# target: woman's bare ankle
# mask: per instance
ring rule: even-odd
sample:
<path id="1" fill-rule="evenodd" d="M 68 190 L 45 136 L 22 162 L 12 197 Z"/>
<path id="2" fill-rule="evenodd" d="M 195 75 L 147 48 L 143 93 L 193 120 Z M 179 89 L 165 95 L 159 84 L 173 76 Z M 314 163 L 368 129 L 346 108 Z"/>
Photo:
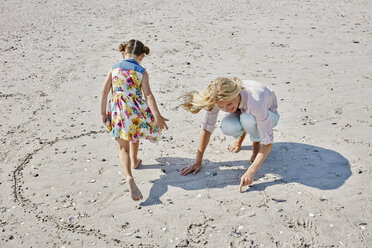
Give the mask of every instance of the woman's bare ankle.
<path id="1" fill-rule="evenodd" d="M 260 142 L 253 142 L 252 147 L 252 155 L 250 159 L 250 162 L 253 163 L 256 157 L 259 152 L 260 148 Z"/>
<path id="2" fill-rule="evenodd" d="M 257 153 L 253 153 L 250 159 L 250 162 L 253 163 L 258 153 L 257 151 Z"/>

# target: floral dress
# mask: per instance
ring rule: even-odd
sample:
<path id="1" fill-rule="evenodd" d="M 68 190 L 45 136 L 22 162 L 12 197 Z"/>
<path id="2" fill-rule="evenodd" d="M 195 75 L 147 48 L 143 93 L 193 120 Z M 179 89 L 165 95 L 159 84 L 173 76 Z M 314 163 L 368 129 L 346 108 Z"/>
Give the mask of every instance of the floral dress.
<path id="1" fill-rule="evenodd" d="M 155 120 L 153 115 L 145 100 L 142 98 L 141 83 L 145 69 L 132 59 L 125 59 L 118 64 L 112 67 L 112 95 L 108 105 L 106 125 L 112 137 L 116 138 L 118 137 L 124 140 L 134 143 L 138 141 L 142 137 L 154 142 L 159 140 L 160 133 L 155 124 Z"/>

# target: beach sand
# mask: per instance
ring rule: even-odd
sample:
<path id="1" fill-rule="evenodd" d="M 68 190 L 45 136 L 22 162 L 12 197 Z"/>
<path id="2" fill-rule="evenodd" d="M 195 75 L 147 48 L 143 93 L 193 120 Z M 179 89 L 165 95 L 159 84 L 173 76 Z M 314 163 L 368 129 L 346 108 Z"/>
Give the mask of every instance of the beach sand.
<path id="1" fill-rule="evenodd" d="M 0 43 L 0 131 L 0 247 L 254 247 L 372 247 L 372 201 L 371 165 L 372 151 L 372 90 L 371 86 L 372 44 L 371 15 L 372 5 L 370 1 L 220 1 L 99 1 L 95 0 L 85 1 L 27 1 L 5 0 L 0 3 L 1 34 Z M 203 169 L 197 175 L 179 176 L 179 170 L 193 162 L 205 112 L 193 116 L 180 108 L 178 97 L 187 91 L 204 89 L 217 76 L 256 80 L 276 91 L 281 119 L 274 131 L 275 139 L 273 150 L 256 175 L 254 183 L 241 194 L 238 189 L 240 178 L 249 165 L 251 144 L 248 138 L 237 155 L 226 151 L 233 138 L 224 136 L 217 127 L 206 150 Z M 119 43 L 133 38 L 141 40 L 151 49 L 151 56 L 145 58 L 142 65 L 149 71 L 151 87 L 163 115 L 171 120 L 158 145 L 142 140 L 139 153 L 144 165 L 133 172 L 144 199 L 140 202 L 132 202 L 119 165 L 116 143 L 101 124 L 99 104 L 99 91 L 110 67 L 122 59 L 117 49 Z"/>

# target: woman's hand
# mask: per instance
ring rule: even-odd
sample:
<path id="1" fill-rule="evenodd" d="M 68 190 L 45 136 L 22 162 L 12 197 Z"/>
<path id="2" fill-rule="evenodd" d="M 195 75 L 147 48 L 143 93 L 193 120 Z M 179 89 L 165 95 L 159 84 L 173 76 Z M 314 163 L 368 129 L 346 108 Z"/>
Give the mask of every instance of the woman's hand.
<path id="1" fill-rule="evenodd" d="M 180 174 L 185 176 L 186 175 L 192 172 L 193 172 L 194 175 L 200 171 L 202 166 L 202 164 L 197 162 L 196 162 L 193 164 L 185 167 L 181 170 Z"/>
<path id="2" fill-rule="evenodd" d="M 259 149 L 259 151 L 256 157 L 251 165 L 241 178 L 240 186 L 239 187 L 240 192 L 242 191 L 242 187 L 245 186 L 250 185 L 253 183 L 253 179 L 255 174 L 258 170 L 271 151 L 273 146 L 272 144 L 262 145 L 261 146 L 259 142 L 254 142 L 253 145 L 253 150 L 258 149 Z M 257 146 L 257 147 L 254 146 L 258 145 Z"/>
<path id="3" fill-rule="evenodd" d="M 163 130 L 165 128 L 167 131 L 168 129 L 168 127 L 166 123 L 164 122 L 169 121 L 168 119 L 160 115 L 158 118 L 155 118 L 156 127 L 161 130 Z"/>
<path id="4" fill-rule="evenodd" d="M 240 186 L 239 187 L 239 191 L 242 192 L 242 187 L 244 186 L 248 186 L 252 184 L 253 182 L 253 180 L 255 173 L 253 170 L 248 169 L 241 178 Z"/>

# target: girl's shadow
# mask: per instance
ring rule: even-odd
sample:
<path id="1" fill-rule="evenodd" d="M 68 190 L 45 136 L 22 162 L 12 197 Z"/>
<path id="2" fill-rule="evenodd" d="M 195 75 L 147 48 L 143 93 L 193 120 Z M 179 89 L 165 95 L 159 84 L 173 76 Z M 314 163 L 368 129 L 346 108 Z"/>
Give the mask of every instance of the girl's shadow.
<path id="1" fill-rule="evenodd" d="M 270 182 L 258 183 L 256 181 L 250 190 L 263 190 L 267 187 L 277 184 L 294 182 L 323 190 L 328 190 L 335 189 L 341 186 L 351 174 L 350 165 L 347 159 L 335 151 L 319 147 L 299 143 L 285 142 L 279 142 L 274 144 L 272 152 L 256 174 L 255 179 L 256 180 L 266 174 L 273 174 L 280 178 Z M 181 188 L 185 190 L 198 190 L 208 188 L 223 188 L 228 185 L 239 185 L 241 177 L 249 166 L 248 160 L 239 160 L 239 152 L 236 161 L 215 162 L 215 163 L 208 160 L 203 160 L 203 169 L 196 175 L 190 174 L 186 176 L 178 174 L 182 168 L 193 163 L 194 159 L 175 157 L 165 157 L 156 159 L 159 164 L 153 165 L 143 166 L 142 169 L 152 169 L 157 168 L 162 170 L 164 174 L 158 179 L 154 180 L 148 199 L 140 204 L 142 206 L 161 204 L 160 198 L 168 189 L 168 185 Z"/>

